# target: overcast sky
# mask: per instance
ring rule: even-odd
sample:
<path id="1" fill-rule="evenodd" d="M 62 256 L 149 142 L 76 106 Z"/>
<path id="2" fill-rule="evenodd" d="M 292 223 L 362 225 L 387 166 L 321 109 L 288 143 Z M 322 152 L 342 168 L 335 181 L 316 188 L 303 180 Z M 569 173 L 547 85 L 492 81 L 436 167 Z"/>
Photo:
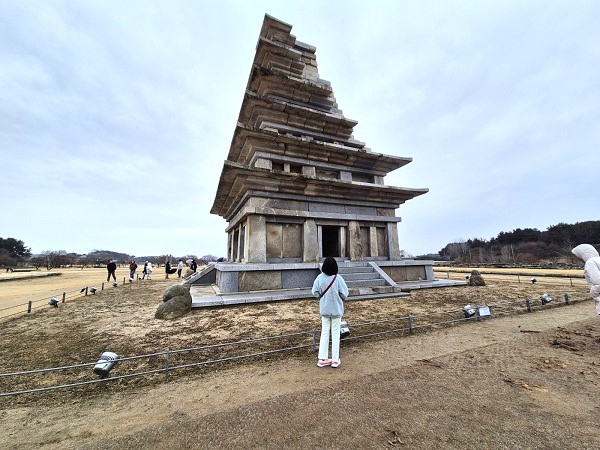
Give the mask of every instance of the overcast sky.
<path id="1" fill-rule="evenodd" d="M 358 122 L 353 134 L 375 152 L 413 158 L 413 162 L 385 177 L 386 184 L 431 190 L 399 207 L 399 247 L 414 255 L 438 251 L 448 243 L 473 238 L 490 239 L 502 231 L 528 227 L 544 230 L 550 225 L 600 219 L 600 2 L 591 1 L 321 1 L 37 1 L 3 0 L 0 4 L 0 152 L 2 172 L 0 236 L 21 239 L 36 253 L 49 249 L 85 253 L 97 248 L 138 255 L 226 254 L 225 220 L 210 213 L 223 161 L 227 156 L 265 12 L 290 24 L 297 39 L 316 46 L 320 77 L 330 81 L 343 115 Z"/>

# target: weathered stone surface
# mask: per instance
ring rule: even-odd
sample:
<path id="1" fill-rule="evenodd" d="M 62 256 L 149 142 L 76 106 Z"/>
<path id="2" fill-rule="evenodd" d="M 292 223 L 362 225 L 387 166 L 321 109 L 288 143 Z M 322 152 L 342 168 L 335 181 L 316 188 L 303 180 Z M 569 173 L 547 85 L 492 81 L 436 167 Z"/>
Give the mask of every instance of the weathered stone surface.
<path id="1" fill-rule="evenodd" d="M 260 271 L 258 272 L 240 272 L 239 277 L 239 291 L 242 292 L 248 291 L 271 290 L 282 289 L 281 271 Z"/>
<path id="2" fill-rule="evenodd" d="M 348 227 L 348 246 L 349 258 L 353 261 L 362 259 L 362 250 L 360 228 L 358 221 L 350 221 Z"/>
<path id="3" fill-rule="evenodd" d="M 179 285 L 175 286 L 171 286 L 163 295 L 163 303 L 160 304 L 155 313 L 155 318 L 163 320 L 172 320 L 181 317 L 191 310 L 192 301 L 192 297 L 189 291 L 186 287 Z"/>
<path id="4" fill-rule="evenodd" d="M 414 281 L 423 280 L 427 279 L 426 276 L 426 271 L 424 266 L 400 266 L 396 267 L 381 267 L 388 276 L 397 282 Z"/>
<path id="5" fill-rule="evenodd" d="M 282 258 L 302 258 L 303 254 L 303 226 L 296 224 L 286 224 L 282 226 Z"/>
<path id="6" fill-rule="evenodd" d="M 484 280 L 479 271 L 475 270 L 473 270 L 470 275 L 468 282 L 469 287 L 470 286 L 485 286 L 486 284 Z"/>
<path id="7" fill-rule="evenodd" d="M 186 295 L 189 294 L 189 286 L 179 285 L 173 285 L 166 289 L 163 295 L 163 302 L 165 302 L 174 297 L 182 295 Z"/>

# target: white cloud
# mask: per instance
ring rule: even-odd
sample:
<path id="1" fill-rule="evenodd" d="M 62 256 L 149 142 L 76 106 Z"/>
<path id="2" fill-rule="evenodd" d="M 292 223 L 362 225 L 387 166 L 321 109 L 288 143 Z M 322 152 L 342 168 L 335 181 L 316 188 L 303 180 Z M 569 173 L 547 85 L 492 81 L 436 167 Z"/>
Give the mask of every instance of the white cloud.
<path id="1" fill-rule="evenodd" d="M 3 2 L 0 6 L 0 153 L 5 185 L 0 207 L 10 219 L 0 224 L 0 235 L 21 238 L 36 252 L 49 248 L 85 252 L 98 247 L 139 254 L 168 253 L 225 254 L 225 220 L 209 214 L 222 166 L 227 154 L 265 11 L 293 25 L 292 33 L 300 40 L 316 46 L 321 78 L 330 80 L 342 111 L 359 122 L 353 134 L 375 152 L 414 157 L 414 162 L 386 177 L 391 185 L 430 188 L 430 192 L 403 205 L 397 213 L 404 218 L 399 227 L 401 247 L 414 254 L 437 251 L 454 238 L 493 237 L 499 232 L 526 226 L 543 229 L 557 223 L 594 219 L 600 202 L 591 189 L 598 164 L 600 93 L 597 88 L 600 32 L 596 23 L 600 7 L 594 1 L 522 2 L 406 1 L 282 2 L 264 0 L 249 2 Z"/>

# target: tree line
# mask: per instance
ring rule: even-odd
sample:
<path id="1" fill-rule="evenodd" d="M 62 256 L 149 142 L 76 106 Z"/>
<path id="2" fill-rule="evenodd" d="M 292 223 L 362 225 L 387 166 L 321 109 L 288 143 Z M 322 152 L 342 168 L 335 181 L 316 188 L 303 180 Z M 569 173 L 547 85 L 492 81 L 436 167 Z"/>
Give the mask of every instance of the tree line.
<path id="1" fill-rule="evenodd" d="M 35 267 L 36 269 L 45 268 L 49 270 L 62 267 L 101 267 L 106 265 L 109 260 L 113 260 L 120 264 L 128 264 L 133 260 L 138 263 L 148 261 L 155 265 L 162 265 L 168 260 L 172 262 L 180 260 L 186 261 L 193 258 L 200 265 L 219 260 L 219 257 L 212 255 L 206 255 L 199 257 L 193 254 L 179 256 L 167 255 L 144 256 L 138 257 L 124 253 L 107 250 L 93 250 L 86 254 L 81 254 L 59 250 L 46 250 L 33 256 L 31 250 L 23 241 L 15 238 L 0 238 L 0 267 L 11 269 L 22 266 Z"/>
<path id="2" fill-rule="evenodd" d="M 586 221 L 573 224 L 560 223 L 549 227 L 543 232 L 535 228 L 518 228 L 509 232 L 501 232 L 495 237 L 488 240 L 476 238 L 450 243 L 439 251 L 439 256 L 444 259 L 464 263 L 489 264 L 527 264 L 558 263 L 568 264 L 579 263 L 578 259 L 571 254 L 571 249 L 582 243 L 594 244 L 597 248 L 600 244 L 600 221 Z"/>

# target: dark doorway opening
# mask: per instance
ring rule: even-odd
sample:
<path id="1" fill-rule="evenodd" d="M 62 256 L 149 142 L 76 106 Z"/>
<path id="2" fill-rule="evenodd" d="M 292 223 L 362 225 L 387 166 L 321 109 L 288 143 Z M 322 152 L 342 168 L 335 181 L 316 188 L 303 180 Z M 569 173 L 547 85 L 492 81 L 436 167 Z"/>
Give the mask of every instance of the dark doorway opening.
<path id="1" fill-rule="evenodd" d="M 322 257 L 340 257 L 340 247 L 339 226 L 322 226 Z"/>

